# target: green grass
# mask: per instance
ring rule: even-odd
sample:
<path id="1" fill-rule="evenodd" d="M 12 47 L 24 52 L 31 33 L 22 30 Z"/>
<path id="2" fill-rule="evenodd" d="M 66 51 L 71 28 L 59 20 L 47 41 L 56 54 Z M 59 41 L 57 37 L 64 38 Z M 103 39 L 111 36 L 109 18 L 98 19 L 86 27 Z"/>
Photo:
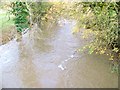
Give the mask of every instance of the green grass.
<path id="1" fill-rule="evenodd" d="M 10 15 L 10 14 L 3 12 L 5 13 L 0 13 L 0 33 L 3 29 L 4 31 L 9 30 L 4 28 L 10 28 L 8 27 L 14 26 L 13 16 Z M 10 21 L 9 19 L 10 16 Z"/>

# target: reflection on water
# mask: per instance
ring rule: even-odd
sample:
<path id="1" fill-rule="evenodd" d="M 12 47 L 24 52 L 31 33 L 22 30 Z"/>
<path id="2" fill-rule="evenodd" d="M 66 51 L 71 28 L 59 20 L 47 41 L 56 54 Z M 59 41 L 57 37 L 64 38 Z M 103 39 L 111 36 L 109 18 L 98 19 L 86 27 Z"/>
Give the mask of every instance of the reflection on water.
<path id="1" fill-rule="evenodd" d="M 33 56 L 33 52 L 32 47 L 31 47 L 24 45 L 26 43 L 21 42 L 19 45 L 19 50 L 22 50 L 18 53 L 21 53 L 19 54 L 20 56 L 19 61 L 20 59 L 19 64 L 19 71 L 21 72 L 19 72 L 21 80 L 22 80 L 22 83 L 24 87 L 32 87 L 30 86 L 34 87 L 34 88 L 39 86 L 39 84 L 37 80 L 37 74 L 35 70 L 35 66 L 32 61 L 33 60 L 34 60 Z"/>
<path id="2" fill-rule="evenodd" d="M 74 27 L 75 23 L 73 20 L 72 22 L 69 20 L 65 20 L 65 22 L 61 21 L 58 22 L 58 24 L 53 25 L 53 27 L 43 31 L 39 31 L 41 30 L 35 26 L 32 30 L 25 34 L 20 42 L 16 42 L 16 40 L 11 41 L 7 44 L 0 47 L 0 61 L 2 62 L 3 68 L 3 74 L 2 78 L 3 80 L 2 87 L 5 88 L 13 88 L 17 87 L 18 88 L 22 87 L 33 88 L 61 88 L 68 87 L 93 88 L 97 87 L 98 88 L 105 88 L 118 87 L 118 79 L 117 75 L 113 74 L 110 73 L 109 66 L 107 59 L 108 59 L 106 56 L 94 55 L 95 54 L 89 55 L 86 53 L 77 53 L 73 54 L 77 48 L 82 47 L 86 42 L 77 35 L 73 35 L 71 32 L 72 28 Z"/>

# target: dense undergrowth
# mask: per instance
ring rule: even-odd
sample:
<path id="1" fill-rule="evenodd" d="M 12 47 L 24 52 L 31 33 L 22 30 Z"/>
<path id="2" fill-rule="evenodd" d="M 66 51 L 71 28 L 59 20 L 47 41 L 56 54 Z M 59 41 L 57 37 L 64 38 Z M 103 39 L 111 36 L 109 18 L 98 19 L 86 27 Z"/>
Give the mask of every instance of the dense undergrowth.
<path id="1" fill-rule="evenodd" d="M 71 11 L 73 11 L 76 19 L 78 20 L 78 24 L 79 28 L 83 27 L 87 29 L 89 33 L 88 34 L 93 34 L 95 36 L 93 40 L 90 44 L 85 46 L 84 49 L 89 48 L 89 52 L 91 55 L 94 51 L 97 54 L 105 54 L 109 56 L 109 60 L 111 60 L 113 64 L 113 71 L 118 72 L 119 68 L 120 58 L 120 34 L 119 21 L 120 13 L 119 15 L 120 7 L 120 3 L 118 2 L 86 2 L 82 3 L 75 3 L 74 6 Z M 81 16 L 76 16 L 79 15 Z M 86 36 L 87 39 L 87 34 Z"/>

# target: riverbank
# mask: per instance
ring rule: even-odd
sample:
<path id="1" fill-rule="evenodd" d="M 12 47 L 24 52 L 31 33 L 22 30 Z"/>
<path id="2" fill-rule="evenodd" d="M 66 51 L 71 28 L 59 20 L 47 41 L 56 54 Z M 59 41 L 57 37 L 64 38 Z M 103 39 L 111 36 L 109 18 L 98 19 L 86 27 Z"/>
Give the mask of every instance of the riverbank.
<path id="1" fill-rule="evenodd" d="M 0 10 L 0 29 L 1 27 L 0 32 L 0 45 L 5 44 L 11 40 L 15 37 L 15 32 L 16 32 L 13 19 L 13 16 L 8 13 L 8 12 L 4 10 Z"/>

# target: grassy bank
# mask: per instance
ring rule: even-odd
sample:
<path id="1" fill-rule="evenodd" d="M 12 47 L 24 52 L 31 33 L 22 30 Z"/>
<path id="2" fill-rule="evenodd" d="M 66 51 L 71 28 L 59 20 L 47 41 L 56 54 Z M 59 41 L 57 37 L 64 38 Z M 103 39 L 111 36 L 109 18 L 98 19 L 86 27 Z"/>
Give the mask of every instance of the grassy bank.
<path id="1" fill-rule="evenodd" d="M 14 17 L 5 11 L 4 10 L 0 10 L 0 42 L 1 40 L 3 45 L 4 44 L 8 42 L 9 41 L 14 38 L 15 32 L 15 28 L 13 18 Z"/>
<path id="2" fill-rule="evenodd" d="M 0 31 L 6 30 L 4 29 L 7 27 L 15 26 L 14 25 L 13 18 L 13 16 L 12 16 L 6 12 L 2 12 L 4 13 L 0 12 L 0 29 L 1 27 Z"/>

